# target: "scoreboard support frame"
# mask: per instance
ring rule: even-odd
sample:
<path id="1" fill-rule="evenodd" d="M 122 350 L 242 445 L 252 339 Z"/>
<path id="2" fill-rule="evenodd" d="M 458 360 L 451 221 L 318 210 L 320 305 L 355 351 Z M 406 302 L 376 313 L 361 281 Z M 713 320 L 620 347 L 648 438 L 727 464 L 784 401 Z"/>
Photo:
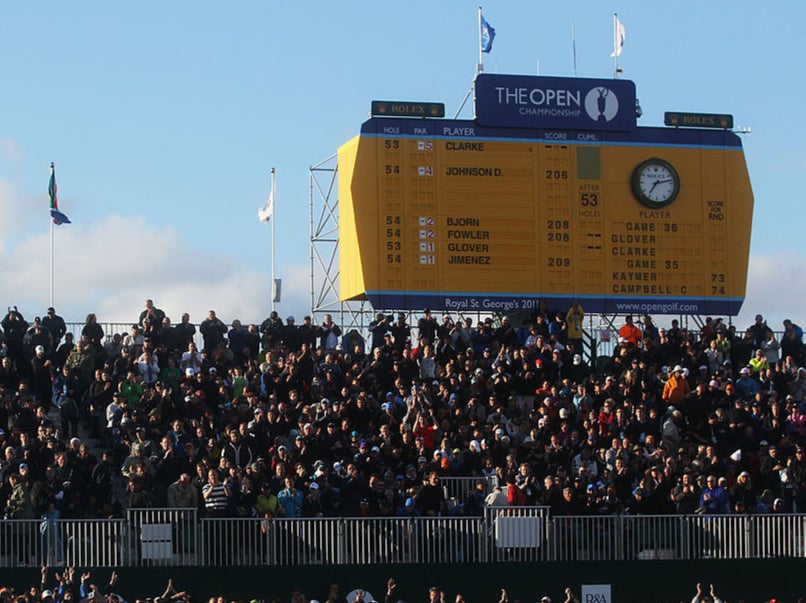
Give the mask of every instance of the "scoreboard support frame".
<path id="1" fill-rule="evenodd" d="M 338 225 L 338 193 L 337 180 L 338 174 L 337 155 L 333 155 L 309 166 L 309 216 L 310 314 L 315 324 L 320 324 L 325 314 L 331 314 L 344 333 L 354 328 L 366 336 L 367 327 L 374 316 L 375 311 L 367 301 L 339 301 L 339 271 L 338 256 L 339 248 Z"/>

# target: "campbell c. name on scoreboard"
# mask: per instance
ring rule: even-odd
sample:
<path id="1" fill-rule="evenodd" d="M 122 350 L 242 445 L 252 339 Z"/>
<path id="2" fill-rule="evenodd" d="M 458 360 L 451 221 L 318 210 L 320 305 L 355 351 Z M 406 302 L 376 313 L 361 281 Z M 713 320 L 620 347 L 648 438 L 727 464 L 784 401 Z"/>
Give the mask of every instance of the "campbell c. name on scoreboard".
<path id="1" fill-rule="evenodd" d="M 745 295 L 753 199 L 740 138 L 728 129 L 636 126 L 635 85 L 630 81 L 494 75 L 476 77 L 476 120 L 458 120 L 375 117 L 362 124 L 360 133 L 338 151 L 340 292 L 341 300 L 368 299 L 376 309 L 423 309 L 509 312 L 534 310 L 541 299 L 558 309 L 577 299 L 590 312 L 718 313 L 736 315 Z M 707 114 L 675 114 L 675 124 L 708 123 Z"/>

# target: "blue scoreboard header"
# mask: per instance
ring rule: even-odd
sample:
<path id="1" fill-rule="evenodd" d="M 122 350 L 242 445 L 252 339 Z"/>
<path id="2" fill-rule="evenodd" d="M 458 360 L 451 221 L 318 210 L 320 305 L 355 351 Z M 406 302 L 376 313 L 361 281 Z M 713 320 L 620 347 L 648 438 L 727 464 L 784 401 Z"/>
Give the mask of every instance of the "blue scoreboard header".
<path id="1" fill-rule="evenodd" d="M 628 80 L 572 78 L 479 74 L 475 82 L 475 100 L 476 122 L 484 126 L 522 128 L 545 128 L 596 131 L 630 131 L 636 128 L 636 94 L 634 82 Z"/>

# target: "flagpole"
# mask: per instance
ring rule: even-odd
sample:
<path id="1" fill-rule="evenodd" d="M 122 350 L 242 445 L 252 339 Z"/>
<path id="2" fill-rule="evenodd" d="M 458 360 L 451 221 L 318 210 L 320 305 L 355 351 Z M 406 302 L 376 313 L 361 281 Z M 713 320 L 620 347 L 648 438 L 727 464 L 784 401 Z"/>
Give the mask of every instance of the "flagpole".
<path id="1" fill-rule="evenodd" d="M 50 308 L 54 306 L 54 226 L 52 218 L 50 224 L 50 283 L 49 304 Z"/>
<path id="2" fill-rule="evenodd" d="M 275 311 L 276 288 L 275 269 L 275 242 L 276 238 L 275 233 L 276 217 L 276 213 L 275 209 L 276 205 L 275 186 L 275 169 L 274 166 L 271 170 L 271 197 L 273 201 L 272 205 L 271 228 L 271 310 Z"/>
<path id="3" fill-rule="evenodd" d="M 51 216 L 50 223 L 50 275 L 49 306 L 54 307 L 54 222 Z M 52 161 L 50 165 L 51 171 L 51 178 L 53 178 L 55 173 L 55 165 Z"/>
<path id="4" fill-rule="evenodd" d="M 577 75 L 577 65 L 576 46 L 575 25 L 572 21 L 572 56 L 573 72 L 573 76 L 576 77 Z"/>
<path id="5" fill-rule="evenodd" d="M 482 8 L 480 5 L 478 8 L 478 34 L 479 38 L 478 42 L 479 54 L 479 58 L 477 66 L 477 74 L 483 72 L 483 57 L 482 34 Z"/>
<path id="6" fill-rule="evenodd" d="M 614 75 L 614 79 L 619 79 L 619 65 L 618 67 L 620 50 L 618 44 L 618 20 L 617 13 L 614 13 L 613 24 L 614 55 L 615 71 Z"/>

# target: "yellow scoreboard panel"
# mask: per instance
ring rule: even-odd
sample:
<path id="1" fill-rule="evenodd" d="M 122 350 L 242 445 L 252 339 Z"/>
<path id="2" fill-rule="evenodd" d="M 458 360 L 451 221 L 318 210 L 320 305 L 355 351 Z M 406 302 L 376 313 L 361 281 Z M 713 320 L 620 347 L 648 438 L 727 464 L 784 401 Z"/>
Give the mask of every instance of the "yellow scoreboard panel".
<path id="1" fill-rule="evenodd" d="M 475 121 L 374 118 L 362 125 L 361 134 L 338 149 L 340 292 L 341 300 L 368 299 L 376 309 L 433 309 L 463 311 L 530 311 L 543 299 L 556 310 L 576 299 L 592 312 L 716 313 L 736 315 L 745 295 L 753 199 L 740 138 L 728 131 L 637 127 L 619 131 L 487 126 Z"/>

